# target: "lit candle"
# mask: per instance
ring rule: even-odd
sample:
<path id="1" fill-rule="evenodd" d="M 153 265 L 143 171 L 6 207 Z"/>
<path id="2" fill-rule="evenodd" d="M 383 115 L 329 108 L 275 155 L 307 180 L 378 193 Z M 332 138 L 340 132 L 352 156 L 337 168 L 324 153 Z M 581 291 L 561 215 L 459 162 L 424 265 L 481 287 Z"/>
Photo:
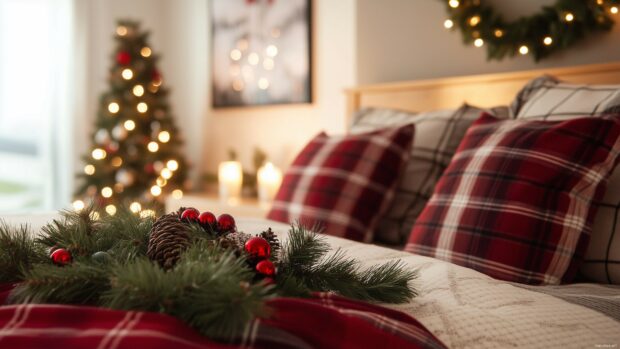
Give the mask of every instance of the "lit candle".
<path id="1" fill-rule="evenodd" d="M 225 202 L 232 203 L 238 203 L 241 195 L 243 173 L 242 170 L 241 163 L 236 161 L 226 161 L 221 163 L 220 163 L 218 171 L 219 193 L 220 199 Z"/>
<path id="2" fill-rule="evenodd" d="M 257 175 L 257 180 L 258 194 L 260 203 L 264 205 L 268 205 L 274 198 L 279 188 L 282 181 L 282 172 L 270 162 L 268 162 L 258 170 Z"/>

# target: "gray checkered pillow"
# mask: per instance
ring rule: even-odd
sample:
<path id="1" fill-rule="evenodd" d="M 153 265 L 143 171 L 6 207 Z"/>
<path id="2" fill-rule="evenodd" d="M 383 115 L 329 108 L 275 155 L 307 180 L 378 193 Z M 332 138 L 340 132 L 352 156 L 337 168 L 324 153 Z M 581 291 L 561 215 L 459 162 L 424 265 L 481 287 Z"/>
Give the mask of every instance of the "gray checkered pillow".
<path id="1" fill-rule="evenodd" d="M 416 131 L 410 158 L 390 206 L 384 215 L 379 221 L 375 230 L 375 238 L 376 242 L 394 245 L 403 245 L 407 240 L 413 224 L 432 194 L 435 184 L 450 161 L 467 129 L 480 115 L 485 110 L 466 105 L 456 110 L 442 110 L 417 114 L 408 112 L 388 109 L 364 109 L 356 113 L 350 131 L 355 134 L 383 128 L 399 126 L 411 123 L 415 124 Z M 486 111 L 500 117 L 506 118 L 508 114 L 508 107 L 501 107 Z"/>
<path id="2" fill-rule="evenodd" d="M 531 81 L 525 86 L 511 105 L 511 110 L 518 119 L 545 120 L 563 120 L 588 116 L 597 116 L 620 113 L 620 85 L 584 85 L 563 83 L 550 76 L 544 76 Z M 593 224 L 589 247 L 587 251 L 580 271 L 583 276 L 594 281 L 606 283 L 620 284 L 620 165 L 611 174 L 606 193 L 599 205 L 598 211 Z"/>

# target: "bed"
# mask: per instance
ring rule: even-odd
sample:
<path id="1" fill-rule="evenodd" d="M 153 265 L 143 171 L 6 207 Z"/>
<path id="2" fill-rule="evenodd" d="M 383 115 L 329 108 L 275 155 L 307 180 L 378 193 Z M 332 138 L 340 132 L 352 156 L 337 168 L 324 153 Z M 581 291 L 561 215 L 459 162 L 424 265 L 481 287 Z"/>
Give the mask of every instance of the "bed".
<path id="1" fill-rule="evenodd" d="M 341 249 L 367 266 L 381 262 L 400 259 L 409 267 L 420 271 L 414 285 L 420 294 L 406 304 L 385 306 L 405 313 L 416 319 L 447 348 L 617 348 L 620 344 L 620 286 L 583 283 L 556 286 L 534 286 L 494 279 L 480 272 L 436 259 L 380 246 L 329 236 L 326 238 L 332 247 Z M 569 82 L 593 84 L 620 84 L 620 62 L 594 65 L 544 70 L 375 85 L 356 87 L 347 90 L 347 116 L 365 108 L 390 108 L 408 111 L 420 111 L 458 107 L 464 101 L 486 107 L 508 104 L 525 83 L 542 74 L 550 74 Z M 264 219 L 245 219 L 239 216 L 236 223 L 241 231 L 259 231 L 268 225 L 282 238 L 286 239 L 288 225 Z M 36 226 L 52 216 L 43 215 L 27 219 Z M 15 328 L 0 328 L 0 347 L 3 337 L 15 332 Z M 24 217 L 8 217 L 11 222 L 21 221 Z M 390 320 L 385 318 L 384 328 L 391 329 Z M 131 330 L 123 334 L 127 339 L 132 336 Z M 123 342 L 119 340 L 113 343 L 122 347 Z"/>

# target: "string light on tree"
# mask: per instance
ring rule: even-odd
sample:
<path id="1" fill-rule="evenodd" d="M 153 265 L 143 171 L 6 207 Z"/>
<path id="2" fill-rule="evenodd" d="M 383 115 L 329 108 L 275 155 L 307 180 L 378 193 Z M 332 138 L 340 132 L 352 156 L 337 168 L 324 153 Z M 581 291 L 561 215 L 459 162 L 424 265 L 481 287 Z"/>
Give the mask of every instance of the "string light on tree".
<path id="1" fill-rule="evenodd" d="M 130 119 L 128 120 L 126 120 L 123 125 L 124 127 L 127 131 L 131 131 L 135 129 L 136 125 L 134 121 Z"/>
<path id="2" fill-rule="evenodd" d="M 157 142 L 153 141 L 152 141 L 148 143 L 147 148 L 150 152 L 154 153 L 158 151 L 159 149 L 159 144 Z"/>
<path id="3" fill-rule="evenodd" d="M 544 45 L 548 46 L 552 44 L 553 43 L 553 39 L 549 36 L 548 36 L 543 39 L 543 41 Z"/>
<path id="4" fill-rule="evenodd" d="M 613 14 L 618 14 L 619 12 L 619 8 L 617 6 L 613 6 L 610 8 L 610 12 Z"/>
<path id="5" fill-rule="evenodd" d="M 140 97 L 144 95 L 144 87 L 141 85 L 135 85 L 132 90 L 134 95 L 137 97 Z"/>
<path id="6" fill-rule="evenodd" d="M 521 47 L 520 45 L 519 52 L 521 55 L 525 55 L 529 53 L 529 49 L 526 45 L 522 45 Z"/>
<path id="7" fill-rule="evenodd" d="M 128 32 L 127 27 L 123 26 L 118 26 L 116 30 L 117 35 L 122 37 L 123 36 L 127 35 Z"/>
<path id="8" fill-rule="evenodd" d="M 453 28 L 454 24 L 454 22 L 450 19 L 446 19 L 444 22 L 444 26 L 446 29 L 450 29 Z"/>
<path id="9" fill-rule="evenodd" d="M 161 195 L 162 191 L 161 187 L 157 186 L 159 185 L 155 185 L 150 188 L 150 190 L 151 194 L 156 197 L 160 195 Z"/>
<path id="10" fill-rule="evenodd" d="M 477 16 L 472 16 L 469 20 L 469 25 L 473 27 L 478 25 L 479 24 L 481 19 L 480 16 L 479 16 L 475 15 Z"/>
<path id="11" fill-rule="evenodd" d="M 152 52 L 150 48 L 148 47 L 143 47 L 140 51 L 140 53 L 142 57 L 147 58 L 151 56 Z"/>
<path id="12" fill-rule="evenodd" d="M 117 168 L 121 166 L 123 163 L 123 161 L 121 157 L 117 156 L 113 158 L 112 157 L 111 164 L 112 166 Z"/>
<path id="13" fill-rule="evenodd" d="M 76 211 L 80 211 L 85 208 L 85 203 L 81 200 L 75 200 L 72 204 L 74 210 Z"/>
<path id="14" fill-rule="evenodd" d="M 460 4 L 458 0 L 450 0 L 449 2 L 449 6 L 452 8 L 457 8 L 459 5 Z"/>
<path id="15" fill-rule="evenodd" d="M 89 176 L 94 174 L 95 172 L 95 167 L 91 164 L 87 164 L 84 168 L 84 173 Z"/>
<path id="16" fill-rule="evenodd" d="M 474 46 L 478 47 L 482 47 L 484 44 L 484 40 L 480 38 L 474 40 Z"/>
<path id="17" fill-rule="evenodd" d="M 107 155 L 106 151 L 100 148 L 97 148 L 93 150 L 91 154 L 92 158 L 96 160 L 101 160 L 105 159 Z"/>
<path id="18" fill-rule="evenodd" d="M 112 102 L 108 104 L 108 111 L 113 114 L 115 114 L 119 112 L 120 108 L 119 104 L 115 102 Z"/>
<path id="19" fill-rule="evenodd" d="M 123 69 L 121 74 L 124 80 L 129 80 L 133 78 L 133 71 L 131 69 L 127 68 L 126 68 L 124 69 Z"/>
<path id="20" fill-rule="evenodd" d="M 503 37 L 504 33 L 503 30 L 499 29 L 497 29 L 494 31 L 494 35 L 496 38 L 500 38 Z"/>
<path id="21" fill-rule="evenodd" d="M 571 12 L 567 12 L 569 13 L 566 13 L 564 17 L 565 21 L 570 23 L 571 22 L 574 20 L 574 16 Z"/>
<path id="22" fill-rule="evenodd" d="M 176 189 L 172 191 L 172 197 L 175 199 L 181 199 L 183 196 L 183 191 L 179 189 Z"/>
<path id="23" fill-rule="evenodd" d="M 175 160 L 169 160 L 166 165 L 167 168 L 172 171 L 176 171 L 177 170 L 179 165 L 177 161 Z"/>
<path id="24" fill-rule="evenodd" d="M 138 103 L 136 108 L 138 112 L 142 113 L 146 113 L 148 110 L 148 106 L 145 102 L 141 102 L 139 103 Z"/>
<path id="25" fill-rule="evenodd" d="M 109 198 L 113 195 L 113 191 L 111 187 L 107 187 L 107 186 L 101 189 L 101 195 L 105 198 Z"/>
<path id="26" fill-rule="evenodd" d="M 165 187 L 167 184 L 167 180 L 162 177 L 158 177 L 156 180 L 156 182 L 157 186 L 161 187 Z"/>
<path id="27" fill-rule="evenodd" d="M 170 133 L 167 131 L 161 131 L 158 135 L 158 140 L 163 143 L 168 143 L 170 140 Z"/>
<path id="28" fill-rule="evenodd" d="M 165 179 L 170 179 L 172 177 L 172 173 L 171 169 L 167 168 L 165 168 L 161 170 L 160 175 Z"/>

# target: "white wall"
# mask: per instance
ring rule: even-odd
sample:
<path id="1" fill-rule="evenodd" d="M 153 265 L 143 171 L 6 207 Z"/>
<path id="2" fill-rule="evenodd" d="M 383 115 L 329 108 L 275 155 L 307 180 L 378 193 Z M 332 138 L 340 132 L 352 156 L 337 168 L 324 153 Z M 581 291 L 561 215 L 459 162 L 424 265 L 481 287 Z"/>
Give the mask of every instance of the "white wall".
<path id="1" fill-rule="evenodd" d="M 446 18 L 445 2 L 435 0 L 357 0 L 357 77 L 360 84 L 427 78 L 533 69 L 613 61 L 620 60 L 620 23 L 616 25 L 611 33 L 600 33 L 590 36 L 572 48 L 547 59 L 537 64 L 529 57 L 521 56 L 499 62 L 495 61 L 487 62 L 484 49 L 463 45 L 460 32 L 445 30 L 442 23 Z M 522 0 L 518 1 L 490 0 L 486 2 L 493 6 L 508 19 L 539 12 L 540 6 L 553 4 L 556 0 Z M 620 15 L 616 15 L 617 21 L 620 22 Z"/>

